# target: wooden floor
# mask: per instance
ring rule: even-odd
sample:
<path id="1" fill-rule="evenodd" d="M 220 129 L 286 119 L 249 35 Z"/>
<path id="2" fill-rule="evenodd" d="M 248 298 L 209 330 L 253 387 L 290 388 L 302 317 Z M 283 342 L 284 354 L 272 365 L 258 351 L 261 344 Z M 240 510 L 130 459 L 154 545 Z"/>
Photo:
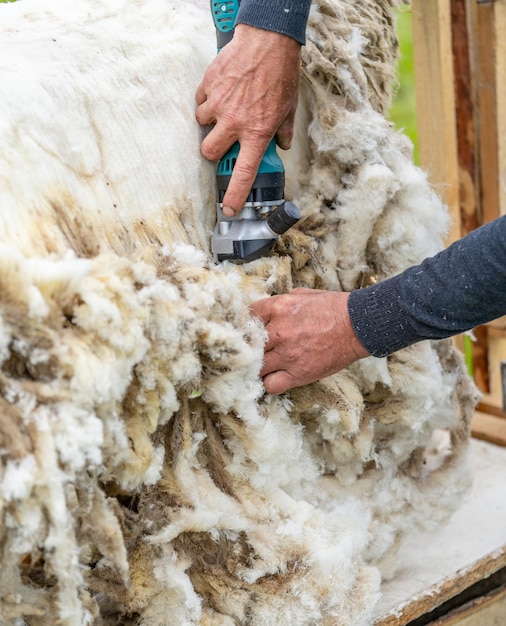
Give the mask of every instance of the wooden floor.
<path id="1" fill-rule="evenodd" d="M 486 580 L 493 581 L 506 566 L 506 447 L 500 446 L 473 438 L 471 443 L 475 474 L 473 489 L 468 499 L 454 515 L 447 526 L 434 533 L 415 533 L 405 541 L 399 555 L 401 566 L 394 580 L 383 583 L 382 596 L 376 608 L 374 626 L 404 626 L 416 620 L 420 624 L 460 624 L 467 626 L 495 626 L 493 611 L 498 610 L 501 614 L 501 621 L 496 626 L 506 626 L 506 603 L 504 590 L 498 589 L 499 596 L 489 602 L 492 621 L 485 621 L 484 613 L 479 613 L 465 601 L 465 593 L 471 586 Z M 424 617 L 462 593 L 463 597 L 460 616 L 455 611 L 432 621 L 424 621 Z M 484 604 L 479 610 L 484 612 L 488 607 Z"/>

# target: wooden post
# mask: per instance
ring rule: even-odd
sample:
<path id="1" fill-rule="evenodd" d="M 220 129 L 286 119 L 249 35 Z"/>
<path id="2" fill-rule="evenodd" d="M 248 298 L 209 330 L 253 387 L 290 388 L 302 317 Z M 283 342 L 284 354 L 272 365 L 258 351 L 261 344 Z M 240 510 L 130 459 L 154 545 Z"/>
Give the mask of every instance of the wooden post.
<path id="1" fill-rule="evenodd" d="M 458 195 L 459 207 L 460 235 L 464 236 L 476 228 L 481 224 L 481 190 L 478 110 L 475 81 L 477 67 L 473 34 L 474 14 L 472 5 L 476 6 L 476 0 L 451 0 L 451 32 L 454 74 L 455 104 L 459 190 Z M 471 345 L 474 379 L 480 390 L 485 393 L 490 391 L 487 328 L 479 327 L 474 330 L 474 340 Z"/>
<path id="2" fill-rule="evenodd" d="M 506 213 L 506 44 L 504 36 L 506 25 L 506 0 L 496 0 L 492 2 L 473 2 L 474 13 L 472 27 L 472 32 L 475 42 L 473 52 L 477 78 L 477 92 L 476 96 L 478 107 L 480 186 L 481 223 L 486 223 Z M 501 372 L 501 362 L 506 360 L 506 333 L 497 331 L 498 323 L 477 328 L 476 333 L 485 338 L 487 347 L 488 370 L 486 380 L 482 377 L 476 381 L 485 395 L 478 408 L 485 413 L 506 416 L 503 410 L 504 399 Z"/>
<path id="3" fill-rule="evenodd" d="M 497 143 L 490 144 L 491 129 L 495 127 L 497 106 L 490 96 L 490 87 L 484 89 L 483 72 L 487 72 L 491 55 L 495 54 L 494 42 L 490 40 L 487 50 L 483 49 L 482 41 L 484 30 L 489 33 L 492 21 L 489 19 L 483 20 L 480 15 L 480 6 L 476 0 L 451 0 L 452 8 L 452 29 L 457 109 L 457 130 L 459 159 L 461 236 L 472 231 L 486 221 L 484 207 L 492 201 L 484 201 L 491 193 L 492 181 L 497 179 Z M 473 362 L 474 379 L 479 389 L 484 393 L 490 393 L 491 389 L 488 330 L 484 325 L 474 329 L 474 340 L 471 345 Z M 488 94 L 484 99 L 480 97 L 484 91 Z M 494 81 L 489 80 L 488 85 L 494 85 Z M 480 105 L 484 102 L 485 106 L 483 110 Z M 493 216 L 489 210 L 489 220 Z"/>
<path id="4" fill-rule="evenodd" d="M 499 193 L 499 208 L 498 212 L 501 216 L 506 214 L 506 0 L 497 0 L 494 6 L 495 16 L 496 46 L 496 71 L 497 113 L 498 160 L 499 159 L 498 173 Z"/>
<path id="5" fill-rule="evenodd" d="M 428 172 L 431 183 L 439 190 L 450 211 L 453 223 L 447 242 L 451 243 L 481 225 L 506 213 L 506 0 L 412 0 L 415 75 L 420 163 Z M 472 344 L 474 380 L 485 395 L 480 407 L 484 412 L 506 415 L 503 410 L 503 397 L 504 382 L 500 376 L 501 363 L 506 360 L 506 329 L 502 334 L 486 325 L 474 329 L 475 340 Z M 456 344 L 462 348 L 462 338 L 456 338 Z"/>
<path id="6" fill-rule="evenodd" d="M 452 216 L 452 223 L 448 241 L 454 241 L 461 236 L 458 171 L 453 58 L 451 30 L 451 16 L 449 0 L 412 0 L 412 10 L 417 120 L 419 143 L 420 166 L 428 172 L 430 182 L 438 189 Z"/>
<path id="7" fill-rule="evenodd" d="M 473 59 L 470 53 L 467 0 L 413 0 L 412 7 L 417 118 L 420 160 L 420 166 L 428 171 L 430 182 L 441 191 L 442 198 L 448 206 L 452 221 L 447 243 L 451 243 L 469 232 L 480 224 L 479 204 L 480 200 L 480 183 L 476 128 L 475 93 L 472 79 L 473 73 Z M 478 386 L 484 392 L 488 391 L 488 369 L 486 333 L 478 330 L 472 346 L 474 371 Z M 464 352 L 464 342 L 462 337 L 457 337 L 454 342 Z"/>
<path id="8" fill-rule="evenodd" d="M 482 214 L 482 222 L 486 223 L 496 218 L 499 214 L 498 157 L 498 132 L 497 81 L 497 59 L 496 48 L 498 41 L 496 34 L 495 13 L 495 2 L 477 4 L 476 29 L 475 33 L 477 44 L 475 51 L 478 77 L 478 90 L 480 153 L 480 167 L 482 183 L 482 194 L 481 198 Z"/>
<path id="9" fill-rule="evenodd" d="M 460 233 L 462 237 L 480 225 L 479 203 L 480 193 L 478 139 L 476 129 L 476 119 L 474 68 L 472 50 L 472 39 L 469 32 L 468 5 L 470 0 L 451 0 L 451 29 L 454 75 L 456 110 L 455 108 L 459 188 L 459 205 Z"/>

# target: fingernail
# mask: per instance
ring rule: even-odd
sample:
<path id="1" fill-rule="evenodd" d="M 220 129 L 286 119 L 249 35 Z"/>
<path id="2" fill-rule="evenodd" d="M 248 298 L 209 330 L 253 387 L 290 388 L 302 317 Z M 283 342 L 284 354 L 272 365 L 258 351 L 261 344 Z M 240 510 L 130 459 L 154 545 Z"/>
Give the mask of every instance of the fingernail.
<path id="1" fill-rule="evenodd" d="M 222 209 L 223 214 L 227 217 L 234 217 L 235 215 L 235 211 L 229 206 L 223 206 Z"/>

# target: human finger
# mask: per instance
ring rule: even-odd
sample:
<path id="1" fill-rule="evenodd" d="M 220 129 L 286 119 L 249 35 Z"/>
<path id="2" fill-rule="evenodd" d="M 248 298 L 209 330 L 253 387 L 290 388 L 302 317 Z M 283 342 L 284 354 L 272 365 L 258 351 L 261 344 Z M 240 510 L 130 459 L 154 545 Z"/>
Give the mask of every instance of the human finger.
<path id="1" fill-rule="evenodd" d="M 292 388 L 300 385 L 289 372 L 283 370 L 279 370 L 264 376 L 263 381 L 264 389 L 269 393 L 275 395 L 279 395 Z"/>
<path id="2" fill-rule="evenodd" d="M 195 100 L 197 104 L 198 105 L 202 105 L 207 99 L 207 94 L 206 90 L 204 86 L 204 81 L 202 81 L 198 86 L 196 91 L 195 94 Z"/>
<path id="3" fill-rule="evenodd" d="M 294 130 L 294 123 L 295 109 L 282 123 L 276 133 L 276 140 L 277 144 L 280 148 L 284 150 L 288 150 L 291 146 L 293 138 Z"/>
<path id="4" fill-rule="evenodd" d="M 253 185 L 263 155 L 267 147 L 269 139 L 246 143 L 242 143 L 239 152 L 226 192 L 223 199 L 223 213 L 228 216 L 236 214 L 242 209 L 247 199 Z"/>
<path id="5" fill-rule="evenodd" d="M 248 306 L 252 315 L 260 319 L 264 324 L 264 325 L 268 324 L 271 318 L 271 297 L 266 297 L 255 301 Z"/>
<path id="6" fill-rule="evenodd" d="M 285 369 L 284 364 L 284 360 L 278 352 L 278 346 L 274 345 L 270 347 L 268 345 L 270 340 L 268 340 L 264 348 L 264 357 L 260 374 L 263 377 L 272 373 L 279 370 Z"/>
<path id="7" fill-rule="evenodd" d="M 197 108 L 195 112 L 195 117 L 198 123 L 202 126 L 208 126 L 216 123 L 216 115 L 211 109 L 209 101 L 204 100 Z"/>
<path id="8" fill-rule="evenodd" d="M 230 126 L 218 121 L 202 141 L 200 147 L 201 153 L 206 159 L 217 162 L 231 147 L 237 139 L 236 132 L 233 131 Z"/>

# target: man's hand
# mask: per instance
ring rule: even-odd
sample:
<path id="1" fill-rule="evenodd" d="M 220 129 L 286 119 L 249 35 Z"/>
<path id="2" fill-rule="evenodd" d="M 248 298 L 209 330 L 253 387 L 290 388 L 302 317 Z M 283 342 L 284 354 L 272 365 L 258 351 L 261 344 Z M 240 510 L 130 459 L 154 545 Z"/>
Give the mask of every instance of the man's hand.
<path id="1" fill-rule="evenodd" d="M 281 295 L 259 300 L 250 305 L 251 312 L 262 320 L 268 333 L 268 340 L 265 346 L 264 364 L 261 373 L 266 391 L 273 394 L 279 394 L 291 388 L 307 384 L 335 373 L 357 360 L 370 355 L 356 336 L 349 318 L 347 305 L 349 293 L 306 289 L 296 289 L 286 295 Z"/>
<path id="2" fill-rule="evenodd" d="M 284 35 L 240 24 L 235 27 L 233 40 L 225 46 L 207 70 L 203 80 L 196 92 L 197 111 L 196 118 L 201 125 L 215 125 L 200 145 L 204 157 L 213 161 L 218 161 L 237 140 L 240 144 L 240 152 L 223 202 L 223 213 L 230 217 L 241 210 L 250 191 L 263 155 L 271 139 L 276 135 L 278 145 L 284 149 L 289 149 L 293 135 L 294 119 L 297 104 L 300 69 L 300 43 Z"/>

